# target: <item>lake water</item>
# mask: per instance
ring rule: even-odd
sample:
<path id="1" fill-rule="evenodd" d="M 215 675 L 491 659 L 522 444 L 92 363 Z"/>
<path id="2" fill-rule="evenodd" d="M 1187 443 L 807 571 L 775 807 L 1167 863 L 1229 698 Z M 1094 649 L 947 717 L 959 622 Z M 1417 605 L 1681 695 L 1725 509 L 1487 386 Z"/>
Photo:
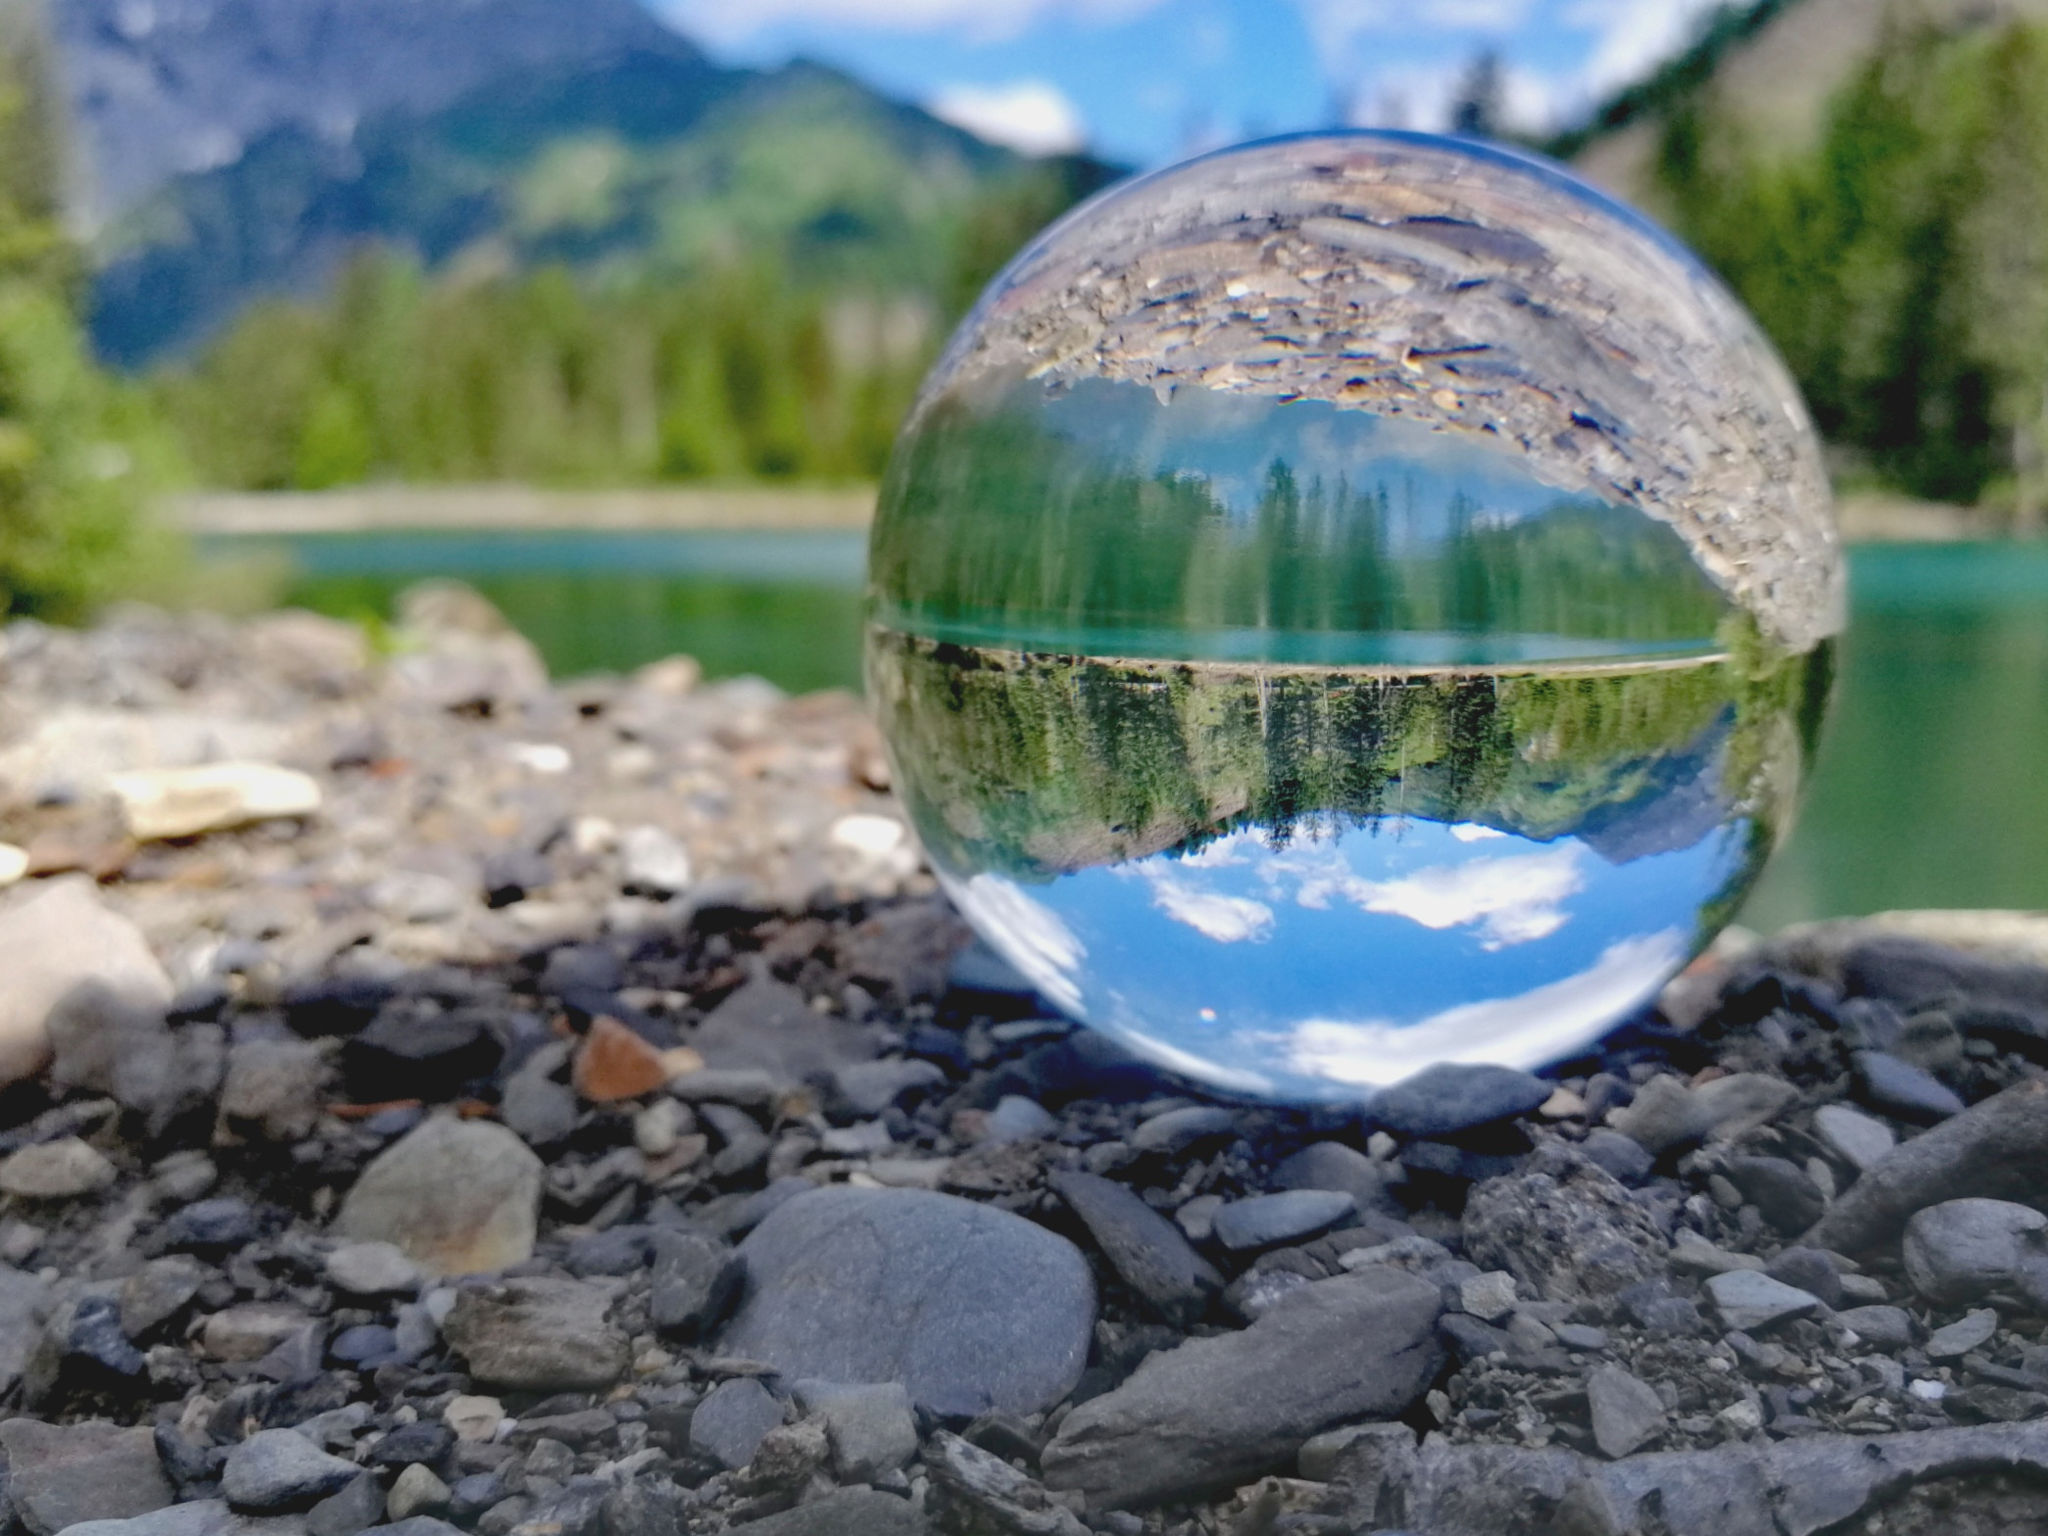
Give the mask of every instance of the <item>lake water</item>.
<path id="1" fill-rule="evenodd" d="M 1868 545 L 1852 551 L 1853 619 L 1841 651 L 1841 681 L 1810 795 L 1796 830 L 1747 905 L 1745 919 L 1766 929 L 1803 918 L 1905 907 L 2048 907 L 2048 544 Z M 476 585 L 538 644 L 559 675 L 626 667 L 679 651 L 695 654 L 713 677 L 754 671 L 792 690 L 859 686 L 863 533 L 626 532 L 384 533 L 260 541 L 288 552 L 298 572 L 290 600 L 345 617 L 384 617 L 397 590 L 427 576 L 454 576 Z M 250 554 L 253 541 L 207 540 L 216 554 Z"/>

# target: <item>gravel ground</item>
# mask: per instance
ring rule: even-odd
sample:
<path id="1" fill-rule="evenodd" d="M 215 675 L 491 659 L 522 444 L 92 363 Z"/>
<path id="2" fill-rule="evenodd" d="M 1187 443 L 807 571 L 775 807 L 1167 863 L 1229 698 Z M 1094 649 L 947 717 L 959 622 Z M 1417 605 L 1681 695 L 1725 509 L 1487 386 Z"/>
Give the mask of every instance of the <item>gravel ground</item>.
<path id="1" fill-rule="evenodd" d="M 17 624 L 0 633 L 0 875 L 0 1250 L 1 1514 L 36 1536 L 337 1536 L 401 1525 L 405 1536 L 670 1536 L 740 1527 L 768 1536 L 1372 1533 L 1424 1536 L 1985 1536 L 2048 1531 L 2048 972 L 2033 924 L 1966 918 L 1728 937 L 1643 1016 L 1543 1078 L 1497 1068 L 1436 1069 L 1358 1109 L 1295 1111 L 1221 1099 L 1142 1066 L 1048 1012 L 943 906 L 887 793 L 887 769 L 855 700 L 699 682 L 687 661 L 560 687 L 475 598 L 442 588 L 411 598 L 390 659 L 373 659 L 356 631 L 298 614 L 232 624 L 126 613 L 85 634 Z"/>

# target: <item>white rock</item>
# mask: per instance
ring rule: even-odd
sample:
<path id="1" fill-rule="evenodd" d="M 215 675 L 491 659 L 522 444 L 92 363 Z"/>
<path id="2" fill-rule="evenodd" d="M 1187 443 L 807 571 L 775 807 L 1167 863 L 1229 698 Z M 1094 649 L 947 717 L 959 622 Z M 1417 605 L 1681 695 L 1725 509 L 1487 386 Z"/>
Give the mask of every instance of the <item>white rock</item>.
<path id="1" fill-rule="evenodd" d="M 27 873 L 29 858 L 26 850 L 14 844 L 0 843 L 0 887 L 12 886 L 20 881 Z"/>
<path id="2" fill-rule="evenodd" d="M 495 1438 L 506 1417 L 501 1401 L 493 1397 L 463 1394 L 453 1397 L 442 1413 L 443 1421 L 461 1440 L 471 1442 L 487 1442 Z"/>
<path id="3" fill-rule="evenodd" d="M 51 1060 L 50 1018 L 54 1010 L 88 985 L 100 990 L 115 1010 L 161 1014 L 173 995 L 170 981 L 135 924 L 103 907 L 89 878 L 79 877 L 30 888 L 0 912 L 0 973 L 8 982 L 0 991 L 0 1083 L 17 1081 L 41 1071 Z"/>
<path id="4" fill-rule="evenodd" d="M 188 837 L 271 819 L 308 816 L 319 811 L 323 797 L 318 783 L 308 775 L 271 764 L 251 762 L 223 762 L 194 767 L 141 769 L 113 775 L 107 782 L 120 805 L 130 835 L 142 841 Z"/>
<path id="5" fill-rule="evenodd" d="M 422 1272 L 399 1248 L 388 1242 L 371 1241 L 345 1244 L 329 1253 L 325 1265 L 326 1276 L 339 1290 L 357 1296 L 373 1296 L 415 1292 L 422 1279 Z"/>
<path id="6" fill-rule="evenodd" d="M 515 764 L 531 772 L 546 775 L 558 775 L 568 772 L 573 765 L 572 755 L 566 747 L 552 743 L 522 743 L 513 743 L 508 749 L 508 755 Z"/>
<path id="7" fill-rule="evenodd" d="M 625 885 L 668 895 L 680 893 L 690 887 L 692 871 L 689 854 L 682 842 L 656 825 L 639 825 L 626 831 L 620 841 L 622 879 Z"/>
<path id="8" fill-rule="evenodd" d="M 1491 1271 L 1466 1279 L 1460 1286 L 1460 1300 L 1465 1312 L 1487 1322 L 1494 1322 L 1514 1311 L 1516 1303 L 1516 1283 L 1513 1276 L 1503 1271 Z"/>
<path id="9" fill-rule="evenodd" d="M 101 1153 L 75 1136 L 23 1147 L 0 1162 L 0 1193 L 35 1199 L 69 1199 L 101 1189 L 115 1181 L 116 1169 Z"/>

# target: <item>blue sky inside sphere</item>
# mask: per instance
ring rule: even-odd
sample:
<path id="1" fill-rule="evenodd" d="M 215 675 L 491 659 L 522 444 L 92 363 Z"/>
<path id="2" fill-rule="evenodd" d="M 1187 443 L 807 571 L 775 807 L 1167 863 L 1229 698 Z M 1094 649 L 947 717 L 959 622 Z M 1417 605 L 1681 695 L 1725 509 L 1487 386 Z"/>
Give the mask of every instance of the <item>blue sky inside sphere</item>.
<path id="1" fill-rule="evenodd" d="M 768 65 L 803 56 L 834 65 L 991 139 L 1035 154 L 1081 149 L 1136 167 L 1150 167 L 1243 139 L 1337 124 L 1444 129 L 1459 82 L 1476 56 L 1491 49 L 1503 63 L 1505 111 L 1511 126 L 1537 133 L 1569 125 L 1610 92 L 1637 79 L 1692 40 L 1714 0 L 647 0 L 653 8 L 724 60 Z"/>

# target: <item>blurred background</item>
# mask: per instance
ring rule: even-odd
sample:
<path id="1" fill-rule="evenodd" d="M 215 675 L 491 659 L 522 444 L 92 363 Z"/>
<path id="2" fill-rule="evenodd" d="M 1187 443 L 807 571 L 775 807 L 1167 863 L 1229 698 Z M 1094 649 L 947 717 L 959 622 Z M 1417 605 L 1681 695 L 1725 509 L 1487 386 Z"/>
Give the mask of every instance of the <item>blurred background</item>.
<path id="1" fill-rule="evenodd" d="M 856 687 L 862 531 L 897 419 L 952 323 L 1018 244 L 1066 206 L 1124 175 L 1244 138 L 1348 123 L 1462 131 L 1540 148 L 1663 219 L 1728 279 L 1779 345 L 1826 435 L 1854 551 L 1855 613 L 1838 707 L 1805 823 L 1750 907 L 1755 923 L 1907 905 L 2048 906 L 2048 521 L 2048 0 L 1433 0 L 257 0 L 0 0 L 0 601 L 12 615 L 72 621 L 118 599 L 249 610 L 291 601 L 378 624 L 398 588 L 431 573 L 479 586 L 568 674 L 692 651 L 714 676 L 756 671 L 785 688 Z"/>

